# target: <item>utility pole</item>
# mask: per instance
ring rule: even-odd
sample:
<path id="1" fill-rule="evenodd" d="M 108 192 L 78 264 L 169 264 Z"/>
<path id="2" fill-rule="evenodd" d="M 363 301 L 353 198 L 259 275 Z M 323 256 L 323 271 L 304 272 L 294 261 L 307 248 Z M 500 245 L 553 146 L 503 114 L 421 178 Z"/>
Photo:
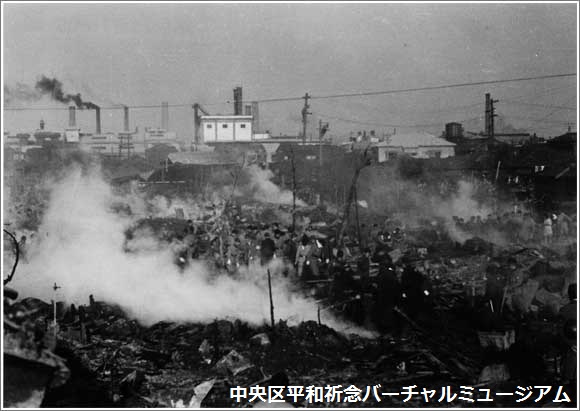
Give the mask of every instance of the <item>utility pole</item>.
<path id="1" fill-rule="evenodd" d="M 292 228 L 293 232 L 295 231 L 296 223 L 296 175 L 295 156 L 292 147 L 290 147 L 291 159 L 292 181 L 292 205 L 293 203 L 292 210 Z"/>
<path id="2" fill-rule="evenodd" d="M 55 336 L 56 336 L 57 318 L 57 309 L 56 294 L 57 290 L 61 288 L 60 286 L 57 286 L 56 281 L 53 286 L 54 295 L 53 306 L 53 315 L 54 315 L 53 319 L 53 323 L 55 332 Z"/>
<path id="3" fill-rule="evenodd" d="M 271 325 L 273 332 L 275 327 L 274 306 L 272 292 L 271 278 L 271 274 L 269 269 L 267 269 L 268 283 L 269 295 L 270 303 L 270 307 Z"/>
<path id="4" fill-rule="evenodd" d="M 362 240 L 360 228 L 359 214 L 358 203 L 358 191 L 356 185 L 354 187 L 354 193 L 355 213 L 356 220 L 357 236 L 359 246 L 362 245 Z"/>
<path id="5" fill-rule="evenodd" d="M 320 171 L 322 168 L 322 150 L 321 146 L 322 138 L 322 120 L 319 120 L 319 130 L 318 128 L 319 134 L 319 163 Z"/>
<path id="6" fill-rule="evenodd" d="M 491 102 L 491 97 L 490 93 L 486 93 L 485 96 L 485 136 L 489 139 L 491 135 L 490 118 L 491 111 L 491 107 L 490 100 Z"/>
<path id="7" fill-rule="evenodd" d="M 199 108 L 199 104 L 195 103 L 193 106 L 194 112 L 194 143 L 195 145 L 199 144 L 200 124 Z"/>
<path id="8" fill-rule="evenodd" d="M 307 142 L 306 141 L 307 116 L 311 114 L 313 114 L 307 110 L 310 108 L 309 101 L 310 97 L 308 93 L 307 92 L 303 98 L 304 100 L 304 106 L 302 110 L 302 135 L 303 143 Z"/>
<path id="9" fill-rule="evenodd" d="M 493 139 L 495 135 L 494 124 L 494 117 L 498 117 L 495 113 L 494 103 L 496 103 L 500 100 L 492 100 L 490 93 L 485 93 L 485 133 L 488 139 Z"/>
<path id="10" fill-rule="evenodd" d="M 500 100 L 495 100 L 491 99 L 490 102 L 490 123 L 491 139 L 493 140 L 495 136 L 494 122 L 494 118 L 498 116 L 495 114 L 495 110 L 494 103 L 496 103 Z"/>

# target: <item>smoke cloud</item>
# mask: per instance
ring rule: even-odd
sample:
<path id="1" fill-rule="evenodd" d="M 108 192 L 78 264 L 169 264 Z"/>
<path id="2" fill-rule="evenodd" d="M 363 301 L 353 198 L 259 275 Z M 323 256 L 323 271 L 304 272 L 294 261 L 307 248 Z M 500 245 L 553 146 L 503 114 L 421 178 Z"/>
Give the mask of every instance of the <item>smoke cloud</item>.
<path id="1" fill-rule="evenodd" d="M 263 169 L 255 165 L 252 165 L 244 169 L 244 177 L 240 188 L 239 193 L 248 195 L 257 201 L 274 204 L 287 205 L 292 205 L 293 201 L 293 195 L 291 191 L 282 189 L 271 181 L 274 175 L 270 169 Z M 296 203 L 297 206 L 306 206 L 305 202 L 297 198 Z"/>
<path id="2" fill-rule="evenodd" d="M 385 168 L 380 172 L 366 173 L 364 169 L 361 173 L 359 199 L 367 201 L 371 212 L 379 215 L 394 216 L 408 227 L 419 226 L 426 220 L 436 220 L 442 223 L 442 227 L 451 239 L 457 242 L 462 243 L 473 237 L 474 233 L 465 232 L 456 226 L 455 219 L 460 218 L 467 221 L 472 217 L 480 216 L 484 219 L 500 210 L 511 210 L 510 205 L 498 203 L 497 196 L 491 194 L 491 185 L 486 181 L 474 179 L 461 179 L 455 185 L 426 175 L 424 180 L 418 178 L 412 179 L 405 178 L 399 167 Z M 503 234 L 496 230 L 490 230 L 485 233 L 479 233 L 475 234 L 488 241 L 504 246 L 508 241 Z"/>
<path id="3" fill-rule="evenodd" d="M 24 296 L 32 296 L 48 300 L 55 298 L 52 289 L 54 283 L 63 288 L 58 290 L 57 299 L 69 303 L 86 304 L 91 293 L 98 300 L 119 305 L 132 317 L 147 325 L 160 321 L 210 322 L 217 318 L 239 319 L 257 325 L 269 321 L 269 302 L 266 273 L 263 267 L 253 265 L 237 278 L 215 274 L 200 262 L 195 262 L 181 273 L 174 264 L 174 255 L 170 246 L 161 243 L 146 230 L 140 231 L 126 248 L 131 252 L 125 252 L 125 230 L 135 222 L 134 217 L 113 212 L 112 205 L 119 201 L 132 202 L 134 207 L 141 200 L 133 196 L 129 201 L 114 193 L 97 171 L 83 172 L 79 169 L 75 169 L 64 178 L 54 184 L 47 209 L 35 240 L 30 246 L 27 263 L 21 266 L 12 284 Z M 276 317 L 294 323 L 305 320 L 316 320 L 318 306 L 310 299 L 291 292 L 289 284 L 274 265 L 273 294 Z M 321 319 L 324 323 L 340 331 L 365 333 L 325 313 Z M 143 210 L 147 210 L 147 204 L 140 204 Z"/>
<path id="4" fill-rule="evenodd" d="M 64 104 L 74 103 L 77 108 L 94 109 L 98 107 L 93 103 L 87 101 L 83 101 L 82 97 L 80 93 L 75 94 L 65 93 L 62 82 L 56 78 L 52 78 L 42 75 L 37 81 L 34 87 L 18 82 L 15 86 L 4 85 L 4 100 L 5 104 L 22 103 L 30 103 L 38 101 L 45 97 Z"/>

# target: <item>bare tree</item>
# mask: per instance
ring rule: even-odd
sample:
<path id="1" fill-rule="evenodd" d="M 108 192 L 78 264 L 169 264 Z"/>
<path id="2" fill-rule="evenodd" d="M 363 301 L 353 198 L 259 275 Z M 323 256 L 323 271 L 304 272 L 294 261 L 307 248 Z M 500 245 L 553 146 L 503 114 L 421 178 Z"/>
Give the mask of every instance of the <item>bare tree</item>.
<path id="1" fill-rule="evenodd" d="M 5 278 L 3 283 L 5 287 L 12 280 L 19 262 L 20 252 L 20 247 L 18 242 L 15 236 L 11 233 L 5 229 L 2 231 L 8 235 L 9 235 L 13 242 L 15 247 L 15 259 L 10 275 L 6 278 Z"/>
<path id="2" fill-rule="evenodd" d="M 233 171 L 231 174 L 233 179 L 233 183 L 232 188 L 229 199 L 226 202 L 225 208 L 227 211 L 233 202 L 233 200 L 241 172 L 242 172 L 245 166 L 246 160 L 246 154 L 242 152 L 242 161 L 241 165 L 239 169 L 237 169 L 235 173 Z"/>
<path id="3" fill-rule="evenodd" d="M 350 211 L 353 200 L 356 201 L 356 187 L 358 180 L 360 174 L 362 170 L 370 164 L 370 159 L 368 153 L 370 145 L 365 148 L 365 149 L 359 162 L 356 166 L 354 174 L 352 180 L 347 200 L 345 206 L 344 216 L 342 224 L 337 240 L 337 244 L 342 244 L 343 239 L 346 228 L 349 222 L 350 216 Z"/>

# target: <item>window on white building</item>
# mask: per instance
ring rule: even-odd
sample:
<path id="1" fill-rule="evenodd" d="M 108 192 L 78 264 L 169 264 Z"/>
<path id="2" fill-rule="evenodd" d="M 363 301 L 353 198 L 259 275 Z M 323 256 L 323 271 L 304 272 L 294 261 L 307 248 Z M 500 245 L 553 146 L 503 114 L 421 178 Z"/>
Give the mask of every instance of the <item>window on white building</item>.
<path id="1" fill-rule="evenodd" d="M 225 128 L 223 129 L 228 128 L 228 124 L 222 124 L 222 128 Z"/>
<path id="2" fill-rule="evenodd" d="M 246 128 L 246 124 L 240 124 L 240 128 Z"/>
<path id="3" fill-rule="evenodd" d="M 207 127 L 209 129 L 213 128 L 212 127 L 212 125 L 211 124 L 207 124 L 206 128 Z"/>

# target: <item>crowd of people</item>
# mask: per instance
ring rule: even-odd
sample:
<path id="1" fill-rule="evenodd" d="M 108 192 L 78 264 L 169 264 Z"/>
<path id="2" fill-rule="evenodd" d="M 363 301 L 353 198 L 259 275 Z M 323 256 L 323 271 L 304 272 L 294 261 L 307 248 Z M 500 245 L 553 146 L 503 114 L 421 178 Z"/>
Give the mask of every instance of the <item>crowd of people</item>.
<path id="1" fill-rule="evenodd" d="M 165 232 L 165 238 L 174 248 L 176 265 L 185 271 L 192 260 L 203 261 L 221 275 L 240 276 L 250 266 L 265 273 L 268 267 L 278 266 L 277 274 L 282 275 L 305 292 L 323 299 L 337 311 L 342 311 L 345 317 L 361 325 L 367 325 L 384 330 L 391 329 L 399 324 L 393 311 L 394 307 L 401 307 L 411 317 L 417 316 L 427 307 L 432 296 L 432 289 L 427 276 L 415 267 L 410 259 L 397 253 L 397 245 L 403 241 L 405 234 L 396 222 L 388 220 L 382 224 L 352 226 L 347 228 L 341 237 L 341 225 L 321 223 L 286 225 L 279 222 L 261 223 L 251 221 L 234 212 L 209 210 L 209 217 L 184 221 L 185 225 L 176 232 Z"/>
<path id="2" fill-rule="evenodd" d="M 465 232 L 484 237 L 497 233 L 503 236 L 508 242 L 528 244 L 533 243 L 549 245 L 555 242 L 565 242 L 576 237 L 576 215 L 569 216 L 562 211 L 558 213 L 547 213 L 543 215 L 534 215 L 530 212 L 525 212 L 521 210 L 515 210 L 511 212 L 489 214 L 484 218 L 480 215 L 472 216 L 468 219 L 453 217 L 455 226 Z"/>

